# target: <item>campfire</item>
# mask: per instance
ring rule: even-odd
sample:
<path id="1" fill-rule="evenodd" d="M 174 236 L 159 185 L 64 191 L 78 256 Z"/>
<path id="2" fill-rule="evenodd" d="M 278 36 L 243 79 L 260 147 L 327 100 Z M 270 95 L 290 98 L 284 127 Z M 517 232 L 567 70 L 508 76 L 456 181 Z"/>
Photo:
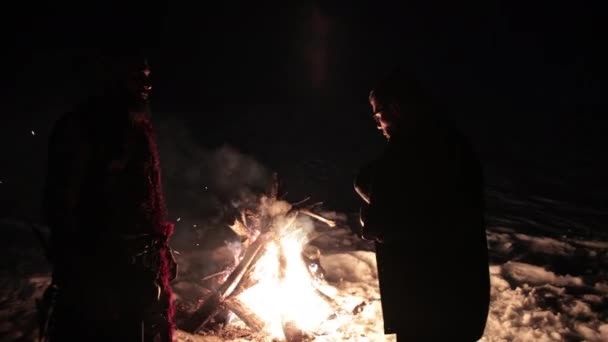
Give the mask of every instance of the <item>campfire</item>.
<path id="1" fill-rule="evenodd" d="M 206 298 L 181 327 L 185 331 L 193 333 L 206 327 L 220 311 L 229 310 L 253 333 L 269 341 L 376 341 L 365 336 L 382 331 L 382 317 L 378 302 L 370 304 L 370 299 L 337 288 L 325 280 L 321 264 L 321 250 L 310 243 L 323 234 L 316 229 L 313 220 L 323 225 L 328 230 L 336 229 L 336 222 L 314 212 L 319 204 L 304 205 L 305 202 L 293 205 L 278 199 L 276 189 L 268 196 L 262 197 L 256 210 L 243 211 L 230 228 L 240 237 L 243 248 L 235 267 L 222 274 L 210 275 L 223 277 L 221 285 Z"/>

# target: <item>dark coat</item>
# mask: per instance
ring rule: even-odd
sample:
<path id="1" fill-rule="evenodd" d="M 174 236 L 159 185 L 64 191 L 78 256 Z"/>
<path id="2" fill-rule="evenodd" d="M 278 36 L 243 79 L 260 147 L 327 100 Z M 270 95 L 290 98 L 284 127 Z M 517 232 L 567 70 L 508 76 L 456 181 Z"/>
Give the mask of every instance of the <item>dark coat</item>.
<path id="1" fill-rule="evenodd" d="M 386 333 L 397 333 L 400 340 L 434 340 L 447 338 L 454 341 L 472 341 L 480 338 L 484 329 L 488 310 L 490 289 L 487 245 L 483 218 L 482 181 L 481 167 L 465 139 L 452 130 L 434 123 L 423 123 L 407 134 L 392 137 L 385 151 L 380 158 L 363 168 L 355 183 L 358 192 L 369 195 L 369 205 L 364 212 L 362 237 L 376 240 L 377 259 L 384 320 Z"/>
<path id="2" fill-rule="evenodd" d="M 131 121 L 126 96 L 112 95 L 93 99 L 57 121 L 49 142 L 49 158 L 44 203 L 45 215 L 51 231 L 51 246 L 50 257 L 54 267 L 53 280 L 61 289 L 54 315 L 53 326 L 49 333 L 53 340 L 69 340 L 76 335 L 83 339 L 90 334 L 103 341 L 105 332 L 111 335 L 111 340 L 126 340 L 141 333 L 143 320 L 149 325 L 162 324 L 170 329 L 172 309 L 170 301 L 171 291 L 169 285 L 171 260 L 167 243 L 172 231 L 172 224 L 165 222 L 166 212 L 163 198 L 156 141 L 153 128 L 149 120 Z M 165 329 L 163 335 L 172 334 Z"/>

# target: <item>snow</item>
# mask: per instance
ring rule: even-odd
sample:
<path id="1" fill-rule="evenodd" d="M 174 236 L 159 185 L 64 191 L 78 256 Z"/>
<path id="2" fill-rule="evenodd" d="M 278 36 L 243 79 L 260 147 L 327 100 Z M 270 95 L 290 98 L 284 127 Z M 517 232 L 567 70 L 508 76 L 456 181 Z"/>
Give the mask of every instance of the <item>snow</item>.
<path id="1" fill-rule="evenodd" d="M 606 273 L 608 246 L 606 241 L 570 239 L 542 236 L 533 236 L 502 229 L 489 229 L 488 236 L 491 257 L 495 263 L 490 267 L 492 288 L 490 310 L 483 341 L 608 341 L 607 326 L 608 320 L 608 285 Z M 570 263 L 577 266 L 564 267 L 564 263 Z M 568 268 L 569 273 L 565 273 L 557 271 Z"/>
<path id="2" fill-rule="evenodd" d="M 531 252 L 538 253 L 553 255 L 569 256 L 573 254 L 576 248 L 570 244 L 566 242 L 557 240 L 553 238 L 547 237 L 534 237 L 523 234 L 515 234 L 514 237 Z"/>
<path id="3" fill-rule="evenodd" d="M 347 281 L 352 282 L 361 282 L 368 283 L 377 281 L 377 270 L 375 253 L 366 251 L 351 251 L 353 252 L 339 253 L 321 256 L 321 265 L 326 272 L 325 277 L 328 281 L 333 282 Z"/>
<path id="4" fill-rule="evenodd" d="M 535 285 L 554 284 L 562 286 L 579 286 L 583 285 L 583 280 L 579 277 L 575 277 L 568 275 L 563 276 L 557 275 L 553 272 L 549 271 L 542 267 L 524 263 L 510 261 L 502 266 L 504 276 L 518 282 Z"/>
<path id="5" fill-rule="evenodd" d="M 606 242 L 597 240 L 567 239 L 554 236 L 538 236 L 525 234 L 509 228 L 488 229 L 488 237 L 492 262 L 489 266 L 491 277 L 491 303 L 485 333 L 480 342 L 499 341 L 608 341 L 608 299 L 608 278 L 605 271 L 607 265 L 606 258 L 608 251 Z M 373 251 L 361 250 L 361 243 L 347 229 L 327 230 L 313 242 L 322 252 L 320 262 L 325 274 L 325 279 L 335 288 L 326 292 L 331 295 L 348 295 L 360 298 L 367 298 L 371 303 L 369 313 L 376 314 L 380 307 L 375 258 Z M 377 340 L 383 340 L 377 322 L 361 320 L 352 323 L 361 325 L 368 335 L 373 333 Z M 458 267 L 453 261 L 446 261 L 445 267 Z M 446 279 L 446 289 L 449 285 L 457 279 Z M 569 262 L 575 266 L 565 267 Z"/>
<path id="6" fill-rule="evenodd" d="M 490 250 L 491 302 L 485 333 L 480 342 L 517 341 L 608 341 L 608 240 L 531 235 L 504 227 L 488 229 L 488 238 Z M 356 300 L 364 299 L 366 303 L 359 315 L 354 315 L 352 341 L 392 341 L 395 337 L 383 337 L 380 324 L 381 311 L 375 255 L 369 244 L 362 242 L 345 227 L 330 229 L 320 224 L 317 229 L 323 233 L 312 242 L 321 252 L 320 263 L 326 282 L 322 290 L 351 310 L 361 303 Z M 11 238 L 0 243 L 2 269 L 0 273 L 0 341 L 33 341 L 36 336 L 36 328 L 34 304 L 49 281 L 49 267 L 45 263 L 38 242 L 27 226 L 14 222 L 1 222 L 4 230 Z M 209 291 L 196 284 L 198 279 L 221 270 L 234 261 L 234 254 L 239 246 L 227 244 L 212 251 L 184 251 L 177 256 L 180 263 L 180 271 L 192 276 L 189 280 L 176 283 L 176 294 L 196 293 L 200 297 Z M 234 334 L 230 337 L 191 335 L 178 330 L 175 341 L 207 342 L 256 340 L 254 335 Z M 226 330 L 246 329 L 234 319 Z M 453 260 L 446 260 L 445 267 L 458 267 Z M 445 279 L 447 288 L 458 279 Z M 316 341 L 332 341 L 319 336 Z"/>

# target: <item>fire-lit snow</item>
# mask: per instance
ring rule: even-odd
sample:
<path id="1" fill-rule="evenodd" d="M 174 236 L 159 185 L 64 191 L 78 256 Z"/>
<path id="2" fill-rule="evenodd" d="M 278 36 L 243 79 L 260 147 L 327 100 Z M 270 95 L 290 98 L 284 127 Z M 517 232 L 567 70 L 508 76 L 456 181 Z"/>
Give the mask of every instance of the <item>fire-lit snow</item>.
<path id="1" fill-rule="evenodd" d="M 492 288 L 490 310 L 483 342 L 514 341 L 608 341 L 608 244 L 607 239 L 582 237 L 562 238 L 526 234 L 505 228 L 490 228 L 488 234 L 492 263 L 490 267 Z M 334 334 L 315 336 L 315 341 L 387 341 L 381 333 L 381 311 L 374 252 L 367 250 L 342 222 L 335 228 L 330 229 L 316 221 L 314 229 L 319 235 L 310 243 L 318 247 L 321 255 L 318 266 L 324 276 L 318 288 L 339 303 L 338 307 L 354 309 L 363 301 L 367 302 L 361 312 L 355 315 L 345 313 L 325 322 L 317 329 L 318 334 L 324 328 Z M 4 268 L 0 275 L 0 315 L 3 319 L 0 329 L 0 341 L 35 340 L 35 300 L 49 281 L 49 266 L 44 264 L 44 256 L 29 226 L 21 222 L 4 220 L 0 224 L 10 239 L 0 240 Z M 185 293 L 179 288 L 200 288 L 193 279 L 188 277 L 203 262 L 216 264 L 234 258 L 230 248 L 223 246 L 222 253 L 197 249 L 182 250 L 176 255 L 182 273 L 173 284 L 177 299 L 185 298 Z M 257 337 L 229 337 L 191 335 L 178 330 L 175 342 L 260 341 Z M 273 293 L 261 299 L 269 303 L 279 296 Z M 447 290 L 458 279 L 444 279 Z M 228 325 L 245 326 L 236 317 Z M 446 265 L 457 267 L 453 260 L 446 260 Z M 530 245 L 548 247 L 526 249 Z"/>

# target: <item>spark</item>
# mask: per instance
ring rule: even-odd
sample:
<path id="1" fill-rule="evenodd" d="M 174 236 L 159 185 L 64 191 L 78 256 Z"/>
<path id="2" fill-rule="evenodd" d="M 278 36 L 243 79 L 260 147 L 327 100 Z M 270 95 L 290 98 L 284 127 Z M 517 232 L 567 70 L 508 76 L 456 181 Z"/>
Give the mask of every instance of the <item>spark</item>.
<path id="1" fill-rule="evenodd" d="M 208 190 L 208 187 L 207 186 L 203 187 L 206 189 L 204 190 Z"/>
<path id="2" fill-rule="evenodd" d="M 198 226 L 195 224 L 192 226 L 195 228 Z"/>
<path id="3" fill-rule="evenodd" d="M 37 135 L 36 134 L 34 130 L 31 130 L 31 135 L 33 136 Z"/>
<path id="4" fill-rule="evenodd" d="M 176 221 L 179 222 L 180 222 L 181 218 L 182 217 L 178 217 Z"/>

